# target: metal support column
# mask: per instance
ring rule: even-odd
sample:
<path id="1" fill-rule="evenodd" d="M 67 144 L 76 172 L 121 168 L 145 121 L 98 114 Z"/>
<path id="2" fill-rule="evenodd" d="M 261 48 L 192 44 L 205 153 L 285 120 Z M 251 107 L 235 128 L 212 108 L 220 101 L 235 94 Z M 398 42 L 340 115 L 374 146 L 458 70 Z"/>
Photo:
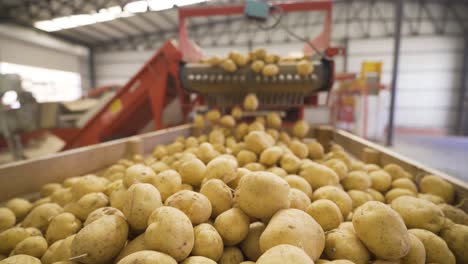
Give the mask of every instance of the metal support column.
<path id="1" fill-rule="evenodd" d="M 460 93 L 457 112 L 457 131 L 456 129 L 457 134 L 464 136 L 468 136 L 468 30 L 465 32 L 464 39 L 463 61 L 461 79 Z"/>
<path id="2" fill-rule="evenodd" d="M 399 66 L 401 37 L 401 33 L 403 14 L 403 0 L 395 0 L 395 24 L 393 60 L 393 67 L 391 87 L 391 93 L 389 115 L 389 121 L 387 130 L 387 134 L 386 145 L 390 147 L 393 143 L 394 135 L 394 119 L 395 115 L 396 95 L 398 75 Z"/>
<path id="3" fill-rule="evenodd" d="M 91 89 L 95 88 L 96 86 L 96 80 L 95 61 L 95 49 L 92 47 L 90 47 L 89 50 L 88 64 L 89 70 L 90 88 Z"/>

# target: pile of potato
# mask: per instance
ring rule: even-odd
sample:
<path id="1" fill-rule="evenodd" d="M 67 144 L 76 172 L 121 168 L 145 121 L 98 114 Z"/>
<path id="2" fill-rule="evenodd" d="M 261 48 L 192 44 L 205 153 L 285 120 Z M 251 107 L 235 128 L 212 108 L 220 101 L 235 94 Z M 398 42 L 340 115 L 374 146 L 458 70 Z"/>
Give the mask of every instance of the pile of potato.
<path id="1" fill-rule="evenodd" d="M 365 164 L 352 158 L 338 145 L 333 145 L 327 154 L 318 141 L 308 137 L 309 127 L 305 121 L 299 121 L 293 126 L 291 134 L 281 129 L 282 121 L 278 113 L 271 113 L 250 123 L 241 121 L 242 111 L 253 111 L 259 106 L 255 95 L 249 95 L 244 102 L 244 109 L 235 106 L 230 115 L 222 115 L 217 109 L 195 117 L 193 122 L 199 136 L 179 137 L 171 144 L 157 146 L 150 157 L 135 156 L 131 159 L 123 159 L 100 173 L 68 178 L 62 183 L 49 183 L 40 190 L 41 198 L 33 202 L 20 198 L 10 199 L 0 211 L 0 264 L 25 263 L 61 264 L 72 263 L 97 264 L 113 263 L 124 264 L 176 263 L 191 264 L 237 264 L 241 263 L 276 264 L 288 263 L 299 264 L 327 263 L 344 264 L 390 263 L 411 264 L 436 263 L 441 264 L 468 263 L 468 215 L 454 205 L 454 189 L 451 184 L 435 176 L 427 175 L 417 184 L 413 176 L 397 164 L 388 164 L 383 167 L 375 164 Z"/>
<path id="2" fill-rule="evenodd" d="M 225 59 L 218 56 L 213 56 L 203 60 L 200 62 L 215 67 L 220 67 L 225 71 L 231 73 L 235 72 L 240 68 L 249 67 L 254 73 L 261 74 L 264 76 L 269 77 L 275 76 L 279 74 L 279 69 L 278 64 L 283 63 L 294 63 L 296 66 L 297 73 L 302 76 L 310 75 L 314 69 L 313 63 L 307 57 L 281 57 L 278 55 L 273 53 L 269 53 L 264 49 L 256 49 L 248 54 L 244 54 L 234 51 L 229 53 Z"/>

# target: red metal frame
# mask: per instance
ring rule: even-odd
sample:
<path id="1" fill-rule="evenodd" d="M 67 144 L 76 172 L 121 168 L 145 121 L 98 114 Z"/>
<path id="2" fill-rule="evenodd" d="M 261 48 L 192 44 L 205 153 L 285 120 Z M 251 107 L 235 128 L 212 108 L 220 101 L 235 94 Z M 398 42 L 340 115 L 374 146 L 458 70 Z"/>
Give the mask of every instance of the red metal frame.
<path id="1" fill-rule="evenodd" d="M 234 5 L 230 6 L 201 7 L 191 8 L 179 8 L 179 46 L 183 55 L 183 59 L 190 62 L 199 61 L 203 56 L 202 52 L 189 41 L 188 36 L 186 21 L 187 18 L 204 16 L 223 16 L 243 14 L 245 6 L 243 5 Z M 324 26 L 322 32 L 311 41 L 319 50 L 326 51 L 330 46 L 330 39 L 332 19 L 332 0 L 324 0 L 318 1 L 298 2 L 275 4 L 285 12 L 316 11 L 320 11 L 325 13 Z M 306 44 L 304 47 L 304 53 L 309 55 L 313 53 L 310 47 Z"/>

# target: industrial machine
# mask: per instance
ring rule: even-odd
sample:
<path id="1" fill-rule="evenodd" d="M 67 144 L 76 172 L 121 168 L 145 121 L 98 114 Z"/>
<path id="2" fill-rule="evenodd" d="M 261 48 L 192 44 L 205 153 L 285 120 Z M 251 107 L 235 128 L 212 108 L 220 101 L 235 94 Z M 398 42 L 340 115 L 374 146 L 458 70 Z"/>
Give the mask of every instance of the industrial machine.
<path id="1" fill-rule="evenodd" d="M 247 93 L 256 93 L 261 104 L 268 107 L 288 110 L 295 109 L 295 118 L 301 118 L 303 104 L 314 104 L 315 100 L 314 93 L 330 89 L 333 82 L 334 66 L 333 61 L 329 58 L 335 51 L 330 46 L 330 36 L 332 1 L 319 1 L 284 3 L 268 7 L 267 13 L 280 12 L 319 11 L 325 13 L 323 30 L 314 40 L 306 41 L 304 53 L 314 58 L 314 70 L 310 75 L 300 76 L 294 72 L 294 65 L 279 65 L 280 70 L 278 75 L 273 77 L 265 77 L 255 74 L 249 69 L 245 68 L 232 73 L 225 73 L 221 69 L 197 63 L 204 55 L 188 38 L 186 20 L 198 16 L 220 16 L 259 14 L 256 9 L 252 14 L 252 0 L 245 5 L 212 7 L 179 8 L 179 40 L 177 44 L 173 41 L 166 42 L 126 85 L 119 90 L 114 97 L 93 117 L 83 127 L 67 144 L 67 148 L 71 148 L 93 144 L 107 140 L 137 134 L 153 119 L 155 129 L 163 128 L 162 115 L 166 106 L 175 100 L 179 103 L 185 122 L 189 114 L 197 105 L 208 104 L 212 107 L 226 109 L 240 103 Z"/>

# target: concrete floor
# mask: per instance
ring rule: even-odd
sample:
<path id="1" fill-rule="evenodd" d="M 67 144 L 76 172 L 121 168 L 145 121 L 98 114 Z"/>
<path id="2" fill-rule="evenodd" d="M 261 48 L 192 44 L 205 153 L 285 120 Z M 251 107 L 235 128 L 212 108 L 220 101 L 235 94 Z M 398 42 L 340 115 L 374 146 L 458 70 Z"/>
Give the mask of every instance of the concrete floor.
<path id="1" fill-rule="evenodd" d="M 461 179 L 466 182 L 468 182 L 468 137 L 446 137 L 438 136 L 404 135 L 397 134 L 395 138 L 393 149 L 397 152 L 412 159 L 444 172 L 448 174 Z"/>

